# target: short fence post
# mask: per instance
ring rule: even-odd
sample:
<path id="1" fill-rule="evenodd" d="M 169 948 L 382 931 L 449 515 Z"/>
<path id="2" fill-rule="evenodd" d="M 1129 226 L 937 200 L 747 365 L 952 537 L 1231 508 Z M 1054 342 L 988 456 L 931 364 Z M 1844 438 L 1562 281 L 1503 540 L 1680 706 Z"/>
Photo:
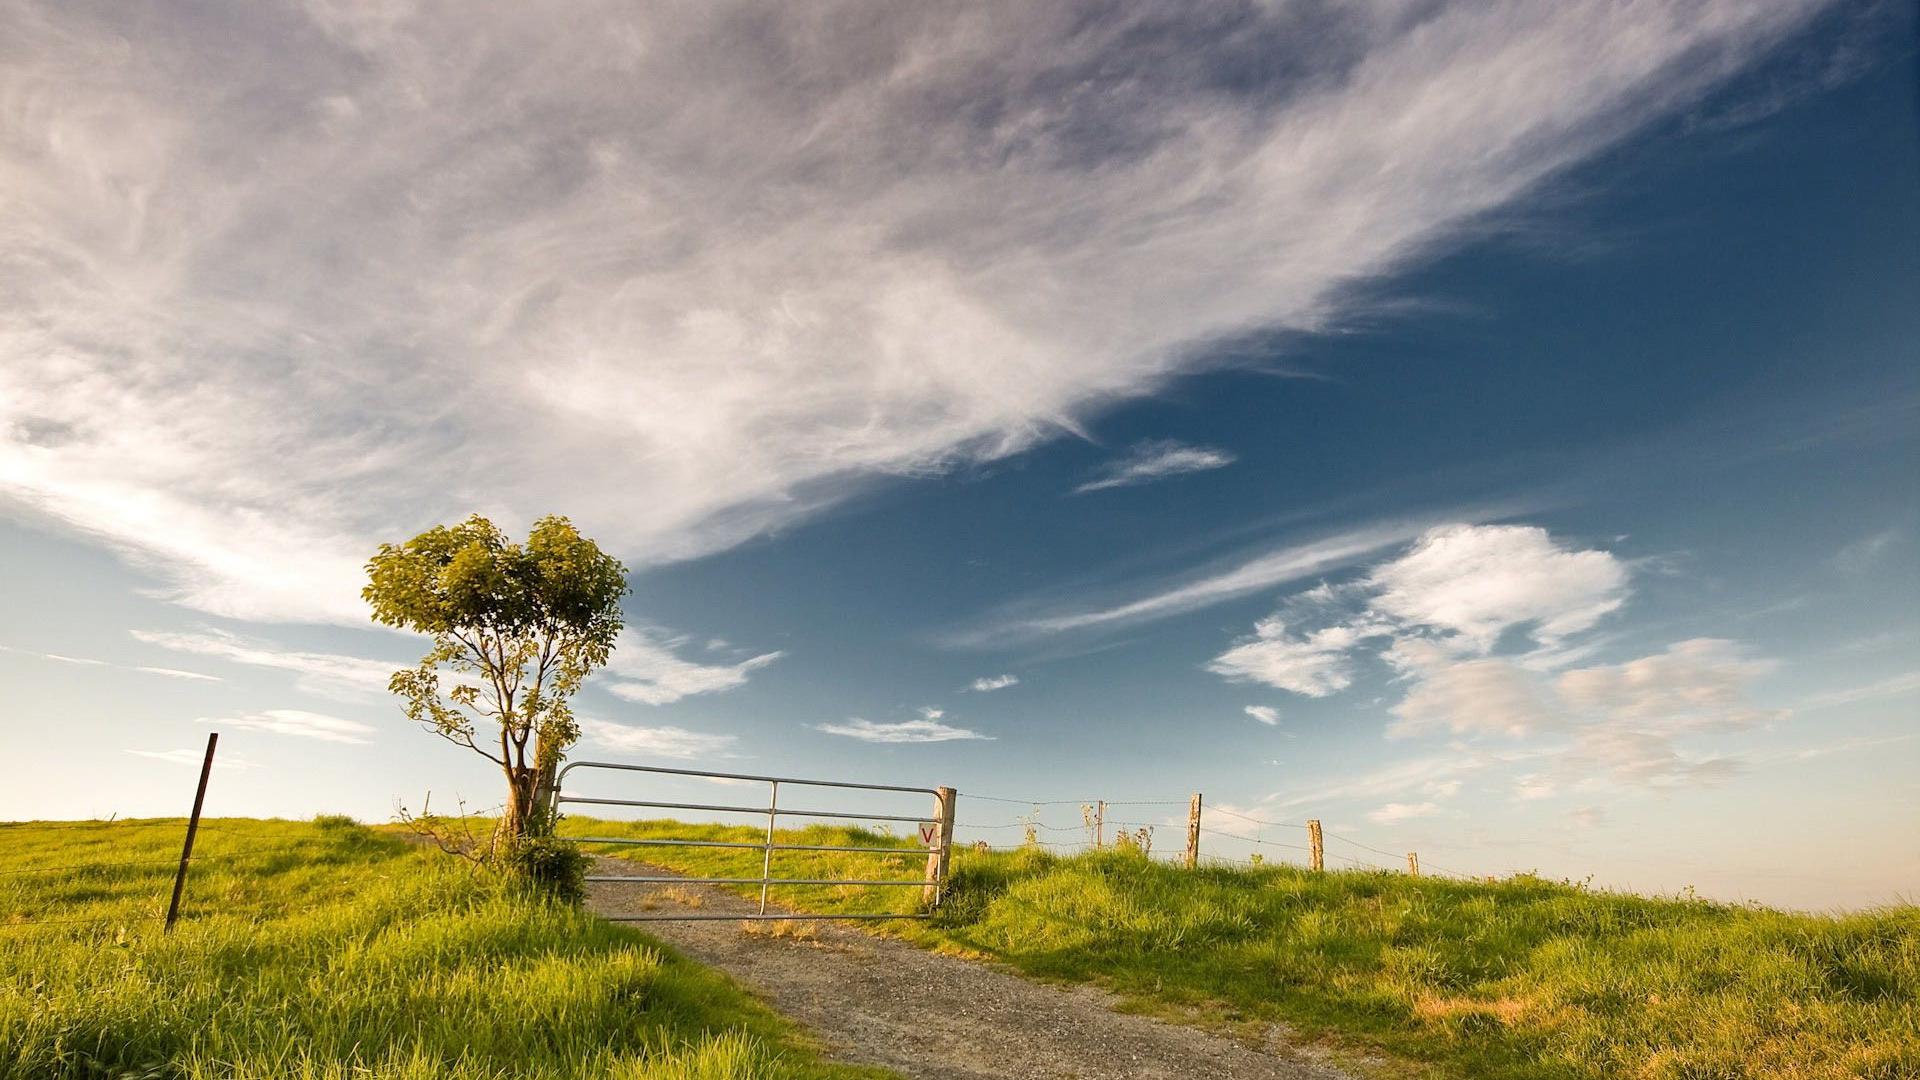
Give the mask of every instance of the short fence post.
<path id="1" fill-rule="evenodd" d="M 1105 845 L 1104 814 L 1106 805 L 1104 800 L 1098 800 L 1096 804 L 1094 848 L 1103 850 Z"/>
<path id="2" fill-rule="evenodd" d="M 1306 823 L 1309 837 L 1310 857 L 1310 868 L 1315 871 L 1324 871 L 1324 852 L 1321 822 L 1317 819 L 1309 819 Z"/>
<path id="3" fill-rule="evenodd" d="M 1409 852 L 1407 855 L 1408 871 L 1411 876 L 1416 877 L 1420 876 L 1419 864 L 1417 852 Z"/>
<path id="4" fill-rule="evenodd" d="M 163 930 L 170 931 L 177 919 L 182 899 L 185 878 L 191 857 L 217 743 L 217 733 L 209 733 L 205 754 L 173 887 L 170 903 L 165 919 Z"/>
<path id="5" fill-rule="evenodd" d="M 922 903 L 930 908 L 938 905 L 949 869 L 957 796 L 955 789 L 945 786 L 936 789 L 935 819 L 938 824 L 938 846 L 929 850 L 922 895 Z"/>
<path id="6" fill-rule="evenodd" d="M 1185 867 L 1193 870 L 1198 864 L 1203 795 L 1195 792 L 1191 797 L 1187 825 L 1187 839 L 1185 855 Z"/>

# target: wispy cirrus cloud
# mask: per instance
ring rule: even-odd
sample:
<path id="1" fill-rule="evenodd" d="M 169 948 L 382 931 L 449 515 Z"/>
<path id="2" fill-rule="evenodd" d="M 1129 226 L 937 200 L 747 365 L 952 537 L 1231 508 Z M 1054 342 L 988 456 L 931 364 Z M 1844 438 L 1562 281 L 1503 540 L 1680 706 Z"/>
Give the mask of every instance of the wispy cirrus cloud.
<path id="1" fill-rule="evenodd" d="M 163 750 L 127 748 L 125 752 L 132 755 L 177 765 L 199 767 L 204 763 L 205 749 L 180 748 Z M 257 767 L 253 762 L 232 756 L 216 754 L 213 767 L 218 770 L 238 771 Z"/>
<path id="2" fill-rule="evenodd" d="M 975 679 L 967 688 L 972 691 L 984 693 L 1008 688 L 1018 684 L 1021 680 L 1016 676 L 1010 673 L 993 676 L 985 676 Z"/>
<path id="3" fill-rule="evenodd" d="M 601 747 L 638 756 L 682 760 L 706 760 L 735 757 L 736 735 L 693 731 L 682 727 L 631 725 L 583 717 L 580 722 L 584 737 Z"/>
<path id="4" fill-rule="evenodd" d="M 228 717 L 201 717 L 196 722 L 232 729 L 246 730 L 348 744 L 367 744 L 376 730 L 370 725 L 329 715 L 294 709 L 269 709 L 258 712 Z"/>
<path id="5" fill-rule="evenodd" d="M 1366 815 L 1368 820 L 1376 824 L 1388 825 L 1419 818 L 1432 817 L 1442 812 L 1439 803 L 1428 801 L 1419 803 L 1388 803 L 1371 811 Z"/>
<path id="6" fill-rule="evenodd" d="M 214 682 L 224 681 L 217 676 L 174 668 L 139 665 L 118 665 L 107 661 L 0 645 L 0 651 L 36 657 L 52 662 L 83 667 L 117 667 L 142 673 L 184 680 Z"/>
<path id="7" fill-rule="evenodd" d="M 195 631 L 129 631 L 135 639 L 158 647 L 244 665 L 291 672 L 299 688 L 323 696 L 357 698 L 385 692 L 393 672 L 408 665 L 340 654 L 284 648 L 214 628 Z"/>
<path id="8" fill-rule="evenodd" d="M 744 685 L 752 674 L 785 656 L 784 651 L 772 651 L 727 664 L 705 664 L 681 658 L 675 651 L 691 643 L 685 636 L 669 636 L 655 628 L 632 627 L 622 630 L 605 670 L 608 692 L 625 699 L 651 705 L 667 705 L 689 696 L 723 692 Z"/>
<path id="9" fill-rule="evenodd" d="M 1082 494 L 1109 489 L 1142 485 L 1184 474 L 1222 468 L 1234 463 L 1238 458 L 1226 450 L 1185 444 L 1172 440 L 1140 442 L 1123 457 L 1110 462 L 1100 470 L 1099 475 L 1073 489 L 1073 494 Z"/>
<path id="10" fill-rule="evenodd" d="M 1279 711 L 1274 707 L 1262 705 L 1248 705 L 1243 710 L 1246 715 L 1267 726 L 1278 726 L 1280 717 Z"/>
<path id="11" fill-rule="evenodd" d="M 1420 534 L 1425 525 L 1407 522 L 1395 522 L 1360 527 L 1243 556 L 1225 564 L 1134 589 L 1132 597 L 1091 603 L 1080 597 L 1039 606 L 1028 601 L 989 615 L 976 626 L 949 634 L 946 641 L 964 648 L 1015 642 L 1069 632 L 1107 630 L 1175 616 L 1355 564 Z"/>
<path id="12" fill-rule="evenodd" d="M 585 4 L 559 20 L 538 6 L 382 9 L 264 3 L 198 5 L 146 20 L 122 8 L 27 2 L 11 12 L 0 118 L 8 225 L 0 244 L 0 497 L 128 554 L 176 602 L 234 618 L 362 622 L 361 563 L 374 542 L 486 505 L 511 522 L 558 506 L 638 565 L 709 552 L 829 506 L 867 482 L 1011 455 L 1076 426 L 1084 415 L 1225 359 L 1203 344 L 1259 328 L 1313 331 L 1339 324 L 1354 286 L 1394 273 L 1646 123 L 1684 108 L 1804 23 L 1818 0 L 1517 1 L 1511 4 L 950 6 Z"/>
<path id="13" fill-rule="evenodd" d="M 922 719 L 885 723 L 878 723 L 859 718 L 851 718 L 843 722 L 818 724 L 816 729 L 826 733 L 874 743 L 926 743 L 974 740 L 992 740 L 992 736 L 944 723 L 944 710 L 928 707 L 921 710 Z"/>

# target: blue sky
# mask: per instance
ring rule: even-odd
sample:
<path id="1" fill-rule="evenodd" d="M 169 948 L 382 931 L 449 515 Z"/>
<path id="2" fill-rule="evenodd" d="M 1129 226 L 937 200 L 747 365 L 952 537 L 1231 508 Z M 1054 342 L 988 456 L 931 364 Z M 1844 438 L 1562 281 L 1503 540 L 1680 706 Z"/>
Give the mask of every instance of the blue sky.
<path id="1" fill-rule="evenodd" d="M 0 84 L 0 180 L 11 208 L 0 247 L 0 668 L 23 766 L 0 795 L 4 817 L 179 813 L 205 731 L 222 731 L 215 813 L 390 815 L 396 802 L 494 801 L 486 765 L 410 728 L 380 686 L 422 646 L 364 619 L 358 568 L 375 545 L 478 510 L 513 528 L 563 512 L 635 567 L 627 639 L 582 698 L 583 757 L 961 788 L 963 838 L 1015 839 L 1021 800 L 1209 801 L 1209 851 L 1239 857 L 1307 816 L 1348 840 L 1458 871 L 1542 873 L 1818 908 L 1879 903 L 1920 893 L 1920 486 L 1920 159 L 1912 14 L 1896 4 L 1508 4 L 990 10 L 610 11 L 572 26 L 417 9 L 22 7 Z M 1173 845 L 1180 806 L 1133 809 Z M 1077 809 L 1043 807 L 1048 837 L 1070 839 Z"/>

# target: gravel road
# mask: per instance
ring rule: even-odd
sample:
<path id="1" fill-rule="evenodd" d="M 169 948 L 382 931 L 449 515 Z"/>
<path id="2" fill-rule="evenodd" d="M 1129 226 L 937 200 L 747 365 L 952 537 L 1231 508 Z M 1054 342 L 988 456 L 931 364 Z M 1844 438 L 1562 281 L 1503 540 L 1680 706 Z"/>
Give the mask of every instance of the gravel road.
<path id="1" fill-rule="evenodd" d="M 941 955 L 834 923 L 746 923 L 728 921 L 634 923 L 699 962 L 725 971 L 805 1027 L 839 1060 L 887 1067 L 908 1076 L 957 1080 L 1120 1080 L 1126 1078 L 1230 1078 L 1234 1080 L 1351 1080 L 1347 1074 L 1282 1044 L 1276 1032 L 1263 1050 L 1182 1025 L 1114 1011 L 1115 997 L 1093 987 L 1061 987 L 1036 983 L 992 965 Z M 697 907 L 704 914 L 747 913 L 750 903 L 709 886 L 614 884 L 592 885 L 591 909 L 606 916 Z M 601 858 L 598 873 L 623 875 L 671 873 L 627 860 Z"/>

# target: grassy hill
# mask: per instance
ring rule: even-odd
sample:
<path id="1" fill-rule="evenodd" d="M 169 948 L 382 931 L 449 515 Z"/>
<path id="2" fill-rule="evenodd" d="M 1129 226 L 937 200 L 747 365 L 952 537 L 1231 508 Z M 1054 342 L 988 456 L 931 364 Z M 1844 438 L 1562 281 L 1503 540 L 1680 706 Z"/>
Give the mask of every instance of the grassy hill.
<path id="1" fill-rule="evenodd" d="M 1843 917 L 1820 917 L 1704 902 L 1607 894 L 1529 877 L 1469 882 L 1359 871 L 1316 873 L 1290 867 L 1182 869 L 1120 852 L 1061 857 L 1027 851 L 956 855 L 950 901 L 936 922 L 887 924 L 927 946 L 985 955 L 1038 977 L 1103 984 L 1141 1008 L 1224 1025 L 1282 1021 L 1308 1034 L 1426 1064 L 1434 1075 L 1481 1078 L 1634 1078 L 1638 1080 L 1733 1080 L 1737 1078 L 1920 1078 L 1920 909 L 1905 907 Z M 890 863 L 889 876 L 916 877 L 925 857 L 781 853 L 774 864 L 786 876 L 860 877 Z M 600 850 L 715 876 L 759 874 L 757 851 L 604 847 Z M 897 911 L 906 891 L 827 886 L 789 889 L 775 896 L 814 910 Z M 575 821 L 565 831 L 606 835 L 690 835 L 756 841 L 756 829 Z M 804 843 L 907 843 L 859 830 L 816 828 L 789 834 Z"/>
<path id="2" fill-rule="evenodd" d="M 0 1077 L 39 1080 L 67 1077 L 186 1080 L 476 1080 L 600 1078 L 849 1080 L 883 1073 L 823 1064 L 799 1040 L 794 1030 L 720 977 L 663 952 L 635 933 L 518 895 L 453 859 L 337 819 L 306 823 L 228 819 L 206 822 L 188 889 L 188 915 L 165 937 L 161 924 L 182 822 L 0 824 Z"/>

